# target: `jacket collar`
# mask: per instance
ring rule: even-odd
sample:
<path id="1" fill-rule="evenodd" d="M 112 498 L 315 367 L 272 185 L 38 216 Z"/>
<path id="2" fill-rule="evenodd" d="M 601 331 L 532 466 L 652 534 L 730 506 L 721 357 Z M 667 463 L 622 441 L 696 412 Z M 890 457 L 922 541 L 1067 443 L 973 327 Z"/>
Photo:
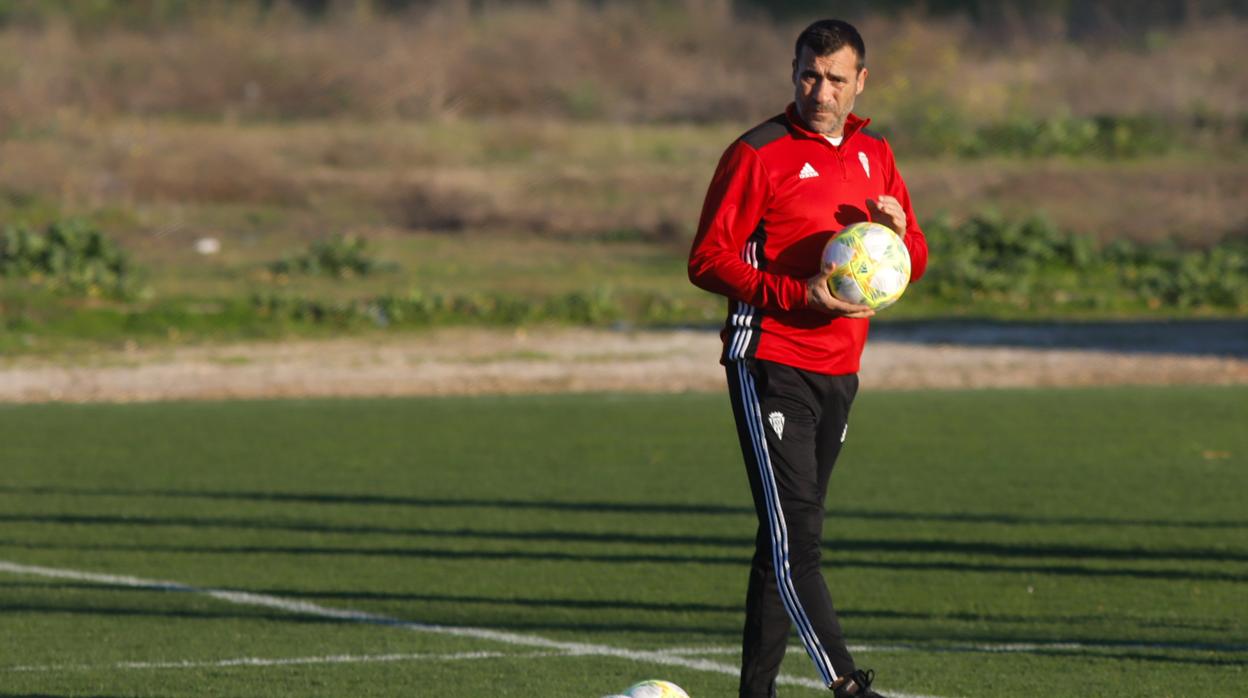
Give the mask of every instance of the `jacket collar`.
<path id="1" fill-rule="evenodd" d="M 793 129 L 805 136 L 827 142 L 823 135 L 808 129 L 798 114 L 795 103 L 790 103 L 786 108 L 785 113 Z M 861 118 L 851 112 L 846 119 L 844 127 L 842 144 L 848 141 L 850 137 L 865 127 L 870 123 L 870 119 Z"/>

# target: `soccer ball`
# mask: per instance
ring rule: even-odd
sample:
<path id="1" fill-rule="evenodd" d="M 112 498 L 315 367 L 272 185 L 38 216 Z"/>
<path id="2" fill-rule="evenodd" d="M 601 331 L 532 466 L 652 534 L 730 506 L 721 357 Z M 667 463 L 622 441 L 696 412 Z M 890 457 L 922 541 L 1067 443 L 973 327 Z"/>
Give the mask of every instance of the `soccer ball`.
<path id="1" fill-rule="evenodd" d="M 826 244 L 822 257 L 824 264 L 833 263 L 836 267 L 828 282 L 831 293 L 843 301 L 866 306 L 876 310 L 885 308 L 897 301 L 906 289 L 910 278 L 911 264 L 908 251 L 899 236 L 886 226 L 872 222 L 859 222 L 847 226 Z"/>
<path id="2" fill-rule="evenodd" d="M 688 694 L 678 686 L 670 682 L 661 680 L 646 680 L 629 687 L 618 698 L 688 698 Z M 616 698 L 616 696 L 609 696 L 608 698 Z"/>

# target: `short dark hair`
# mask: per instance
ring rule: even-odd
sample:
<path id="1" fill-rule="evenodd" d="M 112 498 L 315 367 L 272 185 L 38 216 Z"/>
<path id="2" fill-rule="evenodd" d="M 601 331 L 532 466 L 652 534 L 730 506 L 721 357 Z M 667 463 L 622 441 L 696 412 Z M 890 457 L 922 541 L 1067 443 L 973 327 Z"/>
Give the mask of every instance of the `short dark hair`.
<path id="1" fill-rule="evenodd" d="M 803 30 L 796 40 L 794 52 L 794 60 L 798 60 L 803 46 L 809 47 L 815 56 L 825 56 L 835 52 L 846 46 L 850 46 L 857 55 L 857 68 L 860 72 L 865 65 L 866 51 L 864 41 L 855 27 L 844 21 L 832 19 L 817 20 Z"/>

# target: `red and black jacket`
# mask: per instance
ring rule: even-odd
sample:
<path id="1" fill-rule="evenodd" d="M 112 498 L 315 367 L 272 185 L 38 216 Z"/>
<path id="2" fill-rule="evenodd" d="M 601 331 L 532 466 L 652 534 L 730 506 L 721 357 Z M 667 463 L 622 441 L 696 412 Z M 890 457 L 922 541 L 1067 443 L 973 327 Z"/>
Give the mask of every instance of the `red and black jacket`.
<path id="1" fill-rule="evenodd" d="M 830 375 L 857 373 L 869 326 L 867 319 L 834 318 L 806 306 L 806 280 L 819 270 L 822 251 L 827 240 L 848 224 L 869 220 L 867 201 L 886 194 L 897 198 L 907 214 L 907 229 L 903 237 L 911 258 L 911 281 L 917 280 L 926 269 L 927 241 L 917 223 L 906 186 L 896 168 L 891 148 L 882 137 L 864 128 L 870 122 L 852 114 L 846 119 L 841 145 L 834 146 L 823 136 L 805 129 L 792 104 L 785 112 L 748 131 L 725 151 L 710 184 L 689 258 L 689 279 L 697 286 L 729 298 L 728 318 L 723 333 L 723 363 L 754 357 Z"/>

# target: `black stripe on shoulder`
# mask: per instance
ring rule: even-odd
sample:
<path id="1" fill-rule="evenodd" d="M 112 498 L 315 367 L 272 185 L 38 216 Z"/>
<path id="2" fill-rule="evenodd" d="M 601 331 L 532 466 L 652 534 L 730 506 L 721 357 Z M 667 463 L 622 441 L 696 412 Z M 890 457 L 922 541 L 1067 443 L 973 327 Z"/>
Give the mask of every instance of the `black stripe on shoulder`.
<path id="1" fill-rule="evenodd" d="M 740 140 L 757 150 L 773 142 L 782 138 L 788 134 L 787 116 L 781 114 L 755 127 L 741 136 Z"/>
<path id="2" fill-rule="evenodd" d="M 872 138 L 876 140 L 883 141 L 884 137 L 879 133 L 867 128 L 860 129 L 860 133 L 868 137 Z"/>

